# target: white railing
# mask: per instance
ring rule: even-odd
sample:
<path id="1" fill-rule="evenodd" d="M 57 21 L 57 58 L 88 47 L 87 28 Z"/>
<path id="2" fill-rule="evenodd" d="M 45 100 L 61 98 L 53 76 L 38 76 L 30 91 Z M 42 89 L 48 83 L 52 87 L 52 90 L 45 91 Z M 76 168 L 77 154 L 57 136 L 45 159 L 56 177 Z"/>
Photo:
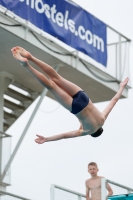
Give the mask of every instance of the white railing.
<path id="1" fill-rule="evenodd" d="M 63 200 L 61 199 L 66 200 L 85 200 L 86 198 L 86 196 L 85 195 L 74 191 L 60 186 L 52 184 L 50 190 L 50 198 L 51 196 L 50 200 Z"/>
<path id="2" fill-rule="evenodd" d="M 0 190 L 0 200 L 19 200 L 17 199 L 22 200 L 30 200 L 32 199 L 28 199 L 24 197 L 20 196 L 10 193 Z"/>
<path id="3" fill-rule="evenodd" d="M 108 197 L 108 200 L 118 200 L 116 199 L 126 200 L 124 199 L 128 200 L 128 196 L 129 196 L 129 200 L 133 199 L 133 188 L 128 187 L 118 183 L 112 181 L 104 178 L 102 178 L 101 181 L 101 200 L 107 200 L 107 196 L 106 183 L 109 183 L 111 187 L 113 190 L 113 195 L 110 197 Z M 53 184 L 52 183 L 50 190 L 50 200 L 86 200 L 86 195 L 69 189 Z"/>
<path id="4" fill-rule="evenodd" d="M 101 200 L 105 200 L 107 195 L 106 184 L 107 183 L 109 183 L 113 191 L 113 195 L 112 197 L 116 196 L 116 200 L 119 195 L 119 197 L 122 196 L 128 196 L 128 194 L 132 194 L 133 192 L 133 188 L 128 187 L 126 186 L 112 181 L 104 178 L 102 178 L 101 183 Z M 107 199 L 112 199 L 111 197 Z"/>

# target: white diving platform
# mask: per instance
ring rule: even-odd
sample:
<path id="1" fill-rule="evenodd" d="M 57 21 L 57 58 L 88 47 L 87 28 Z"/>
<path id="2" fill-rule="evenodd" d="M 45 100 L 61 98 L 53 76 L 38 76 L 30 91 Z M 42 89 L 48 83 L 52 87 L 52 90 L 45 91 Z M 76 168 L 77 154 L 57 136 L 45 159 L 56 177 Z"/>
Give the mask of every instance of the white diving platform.
<path id="1" fill-rule="evenodd" d="M 113 75 L 109 72 L 111 63 L 108 64 L 106 68 L 88 57 L 82 53 L 78 52 L 59 41 L 55 38 L 49 36 L 28 22 L 24 20 L 20 20 L 20 18 L 12 14 L 9 10 L 6 14 L 0 12 L 0 34 L 1 38 L 0 43 L 0 71 L 5 71 L 13 75 L 16 82 L 38 93 L 42 92 L 43 88 L 41 84 L 24 69 L 12 56 L 10 49 L 15 46 L 21 46 L 30 52 L 39 59 L 54 67 L 59 66 L 59 74 L 65 78 L 75 83 L 85 90 L 88 95 L 94 103 L 99 102 L 110 100 L 115 94 L 119 87 L 119 83 L 124 76 L 129 76 L 129 73 L 127 69 L 125 74 L 120 75 L 120 70 L 117 66 L 113 66 L 114 60 L 112 63 L 112 67 Z M 123 92 L 123 97 L 127 97 L 128 90 L 130 85 L 128 85 Z M 115 57 L 111 59 L 117 60 L 117 65 L 119 65 L 120 59 Z M 110 48 L 108 51 L 108 60 L 111 60 L 110 53 Z M 130 39 L 124 38 L 126 42 L 130 42 Z M 49 92 L 48 95 L 53 98 Z M 127 65 L 126 63 L 126 68 L 130 68 Z M 37 66 L 32 65 L 37 69 Z M 112 43 L 108 46 L 113 45 Z M 118 58 L 120 55 L 120 51 L 119 53 Z"/>

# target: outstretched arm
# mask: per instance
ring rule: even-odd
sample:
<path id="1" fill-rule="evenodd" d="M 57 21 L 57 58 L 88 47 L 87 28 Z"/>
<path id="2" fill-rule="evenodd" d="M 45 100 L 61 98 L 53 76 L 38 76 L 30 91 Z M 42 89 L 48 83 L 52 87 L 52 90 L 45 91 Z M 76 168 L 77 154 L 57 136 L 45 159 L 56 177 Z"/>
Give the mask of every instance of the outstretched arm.
<path id="1" fill-rule="evenodd" d="M 107 106 L 102 113 L 103 113 L 103 114 L 105 118 L 106 119 L 111 111 L 115 105 L 117 101 L 118 101 L 121 96 L 124 89 L 127 84 L 129 79 L 127 77 L 122 83 L 121 81 L 120 87 L 117 93 L 111 100 Z"/>
<path id="2" fill-rule="evenodd" d="M 120 87 L 117 93 L 111 100 L 107 107 L 105 108 L 103 112 L 102 112 L 105 118 L 106 119 L 113 108 L 121 96 L 124 89 L 127 84 L 129 79 L 127 77 L 122 83 L 121 81 Z"/>
<path id="3" fill-rule="evenodd" d="M 88 132 L 84 132 L 84 131 L 80 129 L 78 130 L 77 130 L 69 132 L 56 135 L 48 137 L 44 137 L 40 135 L 37 134 L 37 136 L 36 134 L 37 138 L 35 140 L 36 143 L 41 144 L 47 142 L 59 140 L 64 139 L 72 138 L 82 136 L 87 135 L 90 133 Z"/>

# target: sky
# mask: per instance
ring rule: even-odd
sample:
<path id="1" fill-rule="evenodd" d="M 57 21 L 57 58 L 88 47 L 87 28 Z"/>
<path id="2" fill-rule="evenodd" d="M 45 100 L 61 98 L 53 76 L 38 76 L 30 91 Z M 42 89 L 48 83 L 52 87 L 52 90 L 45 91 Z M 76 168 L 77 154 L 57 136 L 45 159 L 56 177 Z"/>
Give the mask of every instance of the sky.
<path id="1" fill-rule="evenodd" d="M 55 101 L 46 97 L 40 107 L 13 161 L 11 168 L 11 186 L 7 187 L 7 191 L 35 200 L 39 200 L 50 199 L 50 184 L 56 184 L 78 192 L 85 193 L 85 180 L 90 177 L 87 171 L 87 164 L 92 161 L 97 162 L 99 169 L 99 175 L 103 176 L 111 180 L 133 188 L 133 162 L 132 157 L 133 147 L 132 143 L 133 139 L 132 117 L 133 105 L 133 91 L 131 88 L 127 99 L 121 99 L 117 104 L 109 116 L 107 121 L 104 126 L 104 132 L 101 137 L 95 139 L 89 136 L 72 139 L 63 140 L 39 145 L 34 142 L 35 136 L 37 134 L 41 134 L 45 136 L 48 136 L 77 129 L 79 127 L 79 123 L 75 116 L 66 110 Z M 133 26 L 132 24 L 133 14 L 132 10 L 133 6 L 133 0 L 87 0 L 75 0 L 76 3 L 80 5 L 92 14 L 104 22 L 133 40 Z M 18 120 L 13 125 L 7 132 L 12 135 L 12 150 L 13 150 L 36 104 L 37 99 Z M 130 64 L 131 80 L 133 83 L 133 70 L 132 68 L 133 60 L 132 56 L 133 44 L 131 44 Z M 101 112 L 109 102 L 102 102 L 94 104 Z M 50 113 L 54 110 L 58 107 L 57 111 Z"/>

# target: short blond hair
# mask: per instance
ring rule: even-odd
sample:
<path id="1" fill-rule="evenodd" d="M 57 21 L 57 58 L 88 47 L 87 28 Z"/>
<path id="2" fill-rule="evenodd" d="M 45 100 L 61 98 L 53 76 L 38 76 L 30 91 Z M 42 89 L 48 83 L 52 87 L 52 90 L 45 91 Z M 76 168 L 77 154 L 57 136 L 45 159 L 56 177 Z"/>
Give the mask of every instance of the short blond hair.
<path id="1" fill-rule="evenodd" d="M 88 167 L 91 165 L 98 167 L 97 165 L 98 164 L 94 162 L 90 162 L 88 165 Z"/>

